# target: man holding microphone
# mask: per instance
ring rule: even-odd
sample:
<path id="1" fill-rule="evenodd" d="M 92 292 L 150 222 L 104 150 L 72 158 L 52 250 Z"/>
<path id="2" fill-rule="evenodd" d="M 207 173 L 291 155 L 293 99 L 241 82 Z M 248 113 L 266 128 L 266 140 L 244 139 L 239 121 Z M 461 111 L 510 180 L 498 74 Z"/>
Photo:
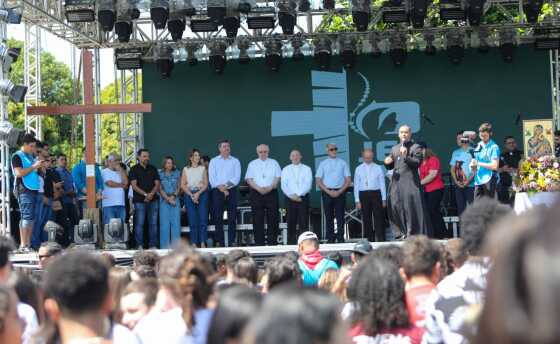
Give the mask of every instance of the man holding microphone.
<path id="1" fill-rule="evenodd" d="M 387 207 L 390 221 L 392 225 L 398 229 L 396 236 L 396 240 L 402 240 L 411 235 L 416 234 L 428 234 L 427 218 L 425 215 L 424 199 L 422 192 L 418 170 L 422 157 L 421 147 L 412 140 L 411 128 L 407 125 L 402 125 L 398 132 L 400 143 L 391 148 L 391 153 L 385 158 L 384 163 L 387 169 L 393 169 L 389 190 L 388 202 Z"/>

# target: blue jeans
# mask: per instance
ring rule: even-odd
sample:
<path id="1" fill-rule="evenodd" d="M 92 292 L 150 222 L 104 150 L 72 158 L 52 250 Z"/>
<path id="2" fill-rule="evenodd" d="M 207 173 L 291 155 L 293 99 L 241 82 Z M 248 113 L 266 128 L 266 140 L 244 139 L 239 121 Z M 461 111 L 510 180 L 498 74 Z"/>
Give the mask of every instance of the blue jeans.
<path id="1" fill-rule="evenodd" d="M 20 211 L 20 228 L 32 228 L 35 217 L 35 211 L 36 201 L 38 193 L 36 191 L 25 189 L 26 190 L 18 194 L 18 203 Z"/>
<path id="2" fill-rule="evenodd" d="M 185 195 L 185 204 L 187 208 L 190 231 L 190 235 L 191 243 L 197 245 L 207 242 L 208 209 L 208 190 L 200 194 L 198 205 L 194 203 L 189 195 Z"/>
<path id="3" fill-rule="evenodd" d="M 52 207 L 52 199 L 50 198 L 48 199 L 48 203 L 46 206 L 43 202 L 43 195 L 39 193 L 36 199 L 35 210 L 35 219 L 32 232 L 31 241 L 31 245 L 34 249 L 38 249 L 42 242 L 48 241 L 48 234 L 44 231 L 44 227 L 47 221 L 53 219 Z"/>
<path id="4" fill-rule="evenodd" d="M 160 201 L 159 209 L 160 217 L 160 248 L 164 249 L 176 243 L 180 240 L 181 227 L 180 222 L 180 204 L 179 199 L 176 199 L 176 204 L 172 205 L 164 200 Z"/>
<path id="5" fill-rule="evenodd" d="M 224 207 L 227 211 L 228 215 L 228 246 L 233 246 L 234 244 L 236 233 L 236 216 L 238 196 L 236 187 L 229 189 L 229 196 L 226 198 L 220 190 L 216 188 L 212 189 L 212 209 L 213 219 L 215 226 L 215 234 L 214 241 L 223 245 L 224 245 L 223 217 Z"/>
<path id="6" fill-rule="evenodd" d="M 126 224 L 125 219 L 126 213 L 124 204 L 123 206 L 113 206 L 103 207 L 102 209 L 103 219 L 103 223 L 104 225 L 109 223 L 112 218 L 117 218 L 121 219 L 123 225 Z"/>
<path id="7" fill-rule="evenodd" d="M 135 234 L 136 244 L 139 248 L 143 247 L 143 240 L 144 224 L 147 216 L 148 217 L 149 231 L 149 247 L 157 247 L 157 230 L 158 208 L 158 202 L 159 201 L 155 200 L 148 203 L 142 202 L 134 203 L 134 228 Z"/>

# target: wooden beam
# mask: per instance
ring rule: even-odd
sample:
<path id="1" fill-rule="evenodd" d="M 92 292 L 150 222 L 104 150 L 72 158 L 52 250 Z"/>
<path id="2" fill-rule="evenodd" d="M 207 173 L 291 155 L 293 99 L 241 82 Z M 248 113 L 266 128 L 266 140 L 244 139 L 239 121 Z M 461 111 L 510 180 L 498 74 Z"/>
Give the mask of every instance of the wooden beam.
<path id="1" fill-rule="evenodd" d="M 93 175 L 91 175 L 92 170 L 87 168 L 95 165 L 95 121 L 93 112 L 85 115 L 85 129 L 86 165 L 86 174 L 87 196 L 87 208 L 90 209 L 96 208 L 95 172 L 95 168 L 93 168 Z M 93 75 L 93 70 L 92 53 L 86 49 L 83 49 L 83 70 L 84 92 L 84 102 L 85 106 L 90 106 L 94 104 Z"/>
<path id="2" fill-rule="evenodd" d="M 87 103 L 84 105 L 67 105 L 45 106 L 32 106 L 27 108 L 28 114 L 31 115 L 63 115 L 68 114 L 72 115 L 79 114 L 92 114 L 115 113 L 144 113 L 152 111 L 152 103 L 132 104 L 100 104 L 96 105 Z M 85 86 L 85 79 L 84 84 Z"/>

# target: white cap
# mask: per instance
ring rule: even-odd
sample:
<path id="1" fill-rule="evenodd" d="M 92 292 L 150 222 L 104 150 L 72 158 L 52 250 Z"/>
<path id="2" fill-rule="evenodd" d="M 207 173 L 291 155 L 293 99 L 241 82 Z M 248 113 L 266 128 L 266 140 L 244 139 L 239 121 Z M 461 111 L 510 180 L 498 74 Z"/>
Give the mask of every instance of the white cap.
<path id="1" fill-rule="evenodd" d="M 297 243 L 300 244 L 304 241 L 306 240 L 313 239 L 318 240 L 318 239 L 317 235 L 313 232 L 309 231 L 306 231 L 299 235 Z"/>

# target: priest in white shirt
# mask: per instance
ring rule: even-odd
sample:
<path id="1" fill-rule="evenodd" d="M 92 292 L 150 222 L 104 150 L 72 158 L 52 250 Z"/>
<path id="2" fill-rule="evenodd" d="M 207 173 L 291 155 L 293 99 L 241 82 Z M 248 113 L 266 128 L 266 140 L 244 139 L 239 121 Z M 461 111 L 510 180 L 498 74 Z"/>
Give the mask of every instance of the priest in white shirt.
<path id="1" fill-rule="evenodd" d="M 267 224 L 267 228 L 266 245 L 276 245 L 277 241 L 279 220 L 278 197 L 277 187 L 281 174 L 280 166 L 276 160 L 268 158 L 269 148 L 266 144 L 261 144 L 257 146 L 258 158 L 249 163 L 245 177 L 246 181 L 250 188 L 250 192 L 249 197 L 252 210 L 253 220 L 253 230 L 256 246 L 265 246 L 264 220 L 266 212 Z"/>
<path id="2" fill-rule="evenodd" d="M 364 232 L 369 241 L 385 241 L 385 220 L 386 194 L 385 177 L 383 168 L 379 165 L 373 162 L 373 151 L 370 149 L 364 149 L 362 153 L 363 163 L 356 168 L 354 178 L 354 196 L 357 208 L 361 210 Z M 374 226 L 375 228 L 375 238 L 374 235 Z"/>
<path id="3" fill-rule="evenodd" d="M 285 203 L 287 212 L 288 244 L 296 244 L 296 238 L 302 233 L 308 230 L 309 219 L 308 215 L 309 205 L 309 193 L 311 189 L 313 180 L 311 168 L 301 163 L 302 155 L 298 150 L 291 150 L 290 157 L 291 164 L 283 168 L 281 175 L 281 188 L 286 197 Z"/>

